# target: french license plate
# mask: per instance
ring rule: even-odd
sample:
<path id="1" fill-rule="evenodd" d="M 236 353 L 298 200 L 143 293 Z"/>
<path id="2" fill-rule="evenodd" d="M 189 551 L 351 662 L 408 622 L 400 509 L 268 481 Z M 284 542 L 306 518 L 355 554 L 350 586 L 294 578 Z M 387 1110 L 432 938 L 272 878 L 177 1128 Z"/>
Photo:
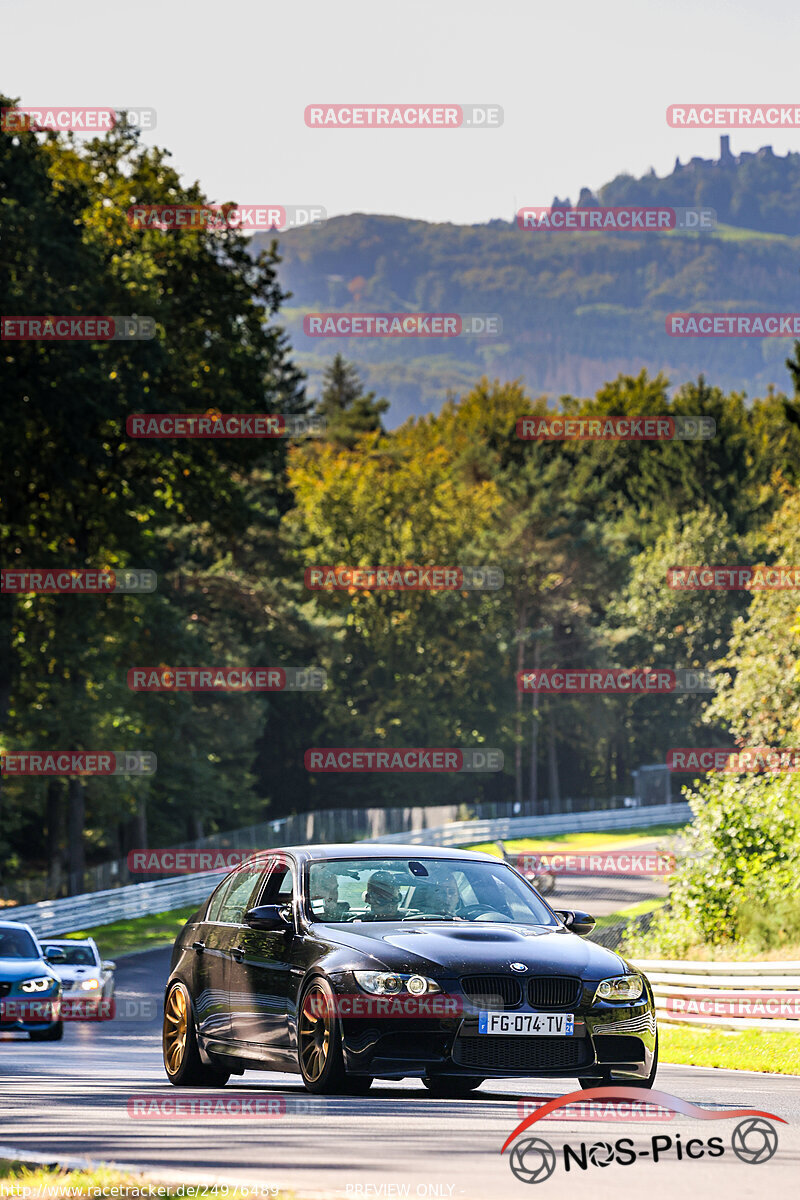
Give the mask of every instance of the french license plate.
<path id="1" fill-rule="evenodd" d="M 574 1034 L 574 1015 L 563 1013 L 554 1014 L 538 1013 L 509 1013 L 480 1011 L 478 1034 L 533 1036 L 568 1036 Z"/>

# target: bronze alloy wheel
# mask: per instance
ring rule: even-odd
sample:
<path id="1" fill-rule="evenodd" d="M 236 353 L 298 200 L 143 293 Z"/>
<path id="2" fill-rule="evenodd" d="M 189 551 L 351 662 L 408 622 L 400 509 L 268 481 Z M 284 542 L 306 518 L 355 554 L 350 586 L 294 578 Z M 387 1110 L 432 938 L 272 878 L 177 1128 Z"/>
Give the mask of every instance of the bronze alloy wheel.
<path id="1" fill-rule="evenodd" d="M 188 1011 L 186 997 L 182 987 L 176 986 L 171 989 L 166 1002 L 163 1039 L 164 1045 L 164 1062 L 169 1075 L 176 1075 L 180 1069 L 186 1052 L 188 1024 Z"/>
<path id="2" fill-rule="evenodd" d="M 325 1068 L 331 1050 L 332 1028 L 332 1018 L 329 997 L 320 985 L 312 985 L 306 993 L 303 1001 L 298 1035 L 300 1058 L 305 1077 L 311 1084 L 319 1080 Z"/>

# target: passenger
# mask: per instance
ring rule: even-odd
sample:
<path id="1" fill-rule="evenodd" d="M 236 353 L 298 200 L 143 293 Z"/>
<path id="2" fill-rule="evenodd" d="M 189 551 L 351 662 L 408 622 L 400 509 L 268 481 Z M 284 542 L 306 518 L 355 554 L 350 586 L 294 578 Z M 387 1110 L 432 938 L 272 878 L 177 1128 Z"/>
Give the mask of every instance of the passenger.
<path id="1" fill-rule="evenodd" d="M 451 872 L 437 879 L 435 890 L 436 906 L 437 910 L 454 917 L 461 915 L 462 908 L 461 897 L 455 877 Z"/>

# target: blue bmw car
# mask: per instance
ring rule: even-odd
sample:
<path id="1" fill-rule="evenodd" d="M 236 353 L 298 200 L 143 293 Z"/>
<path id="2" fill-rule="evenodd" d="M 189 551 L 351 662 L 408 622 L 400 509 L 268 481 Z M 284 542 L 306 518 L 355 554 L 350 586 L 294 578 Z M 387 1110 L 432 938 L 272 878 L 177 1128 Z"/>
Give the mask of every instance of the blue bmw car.
<path id="1" fill-rule="evenodd" d="M 26 924 L 0 920 L 0 1032 L 27 1032 L 34 1041 L 57 1041 L 63 1038 L 63 1025 L 60 1008 L 62 984 L 49 963 L 64 960 L 64 951 L 53 947 L 44 952 L 32 929 Z"/>

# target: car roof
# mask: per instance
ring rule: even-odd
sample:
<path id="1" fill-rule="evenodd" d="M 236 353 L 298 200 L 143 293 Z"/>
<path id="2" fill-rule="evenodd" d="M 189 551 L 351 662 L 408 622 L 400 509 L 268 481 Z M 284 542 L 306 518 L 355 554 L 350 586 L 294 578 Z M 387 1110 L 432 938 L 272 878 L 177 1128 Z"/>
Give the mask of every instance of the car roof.
<path id="1" fill-rule="evenodd" d="M 354 858 L 367 859 L 384 859 L 393 857 L 416 860 L 433 859 L 487 861 L 495 863 L 502 862 L 495 856 L 481 852 L 432 846 L 405 845 L 394 843 L 357 843 L 317 844 L 299 846 L 277 847 L 268 851 L 254 852 L 254 856 L 267 857 L 281 853 L 292 855 L 299 861 L 316 861 L 330 859 Z"/>
<path id="2" fill-rule="evenodd" d="M 25 923 L 4 920 L 0 920 L 0 928 L 22 929 L 30 934 L 37 940 L 37 936 L 31 926 Z"/>
<path id="3" fill-rule="evenodd" d="M 93 938 L 76 939 L 74 938 L 54 938 L 43 935 L 39 940 L 48 945 L 81 946 L 88 946 L 95 947 L 95 943 Z"/>

